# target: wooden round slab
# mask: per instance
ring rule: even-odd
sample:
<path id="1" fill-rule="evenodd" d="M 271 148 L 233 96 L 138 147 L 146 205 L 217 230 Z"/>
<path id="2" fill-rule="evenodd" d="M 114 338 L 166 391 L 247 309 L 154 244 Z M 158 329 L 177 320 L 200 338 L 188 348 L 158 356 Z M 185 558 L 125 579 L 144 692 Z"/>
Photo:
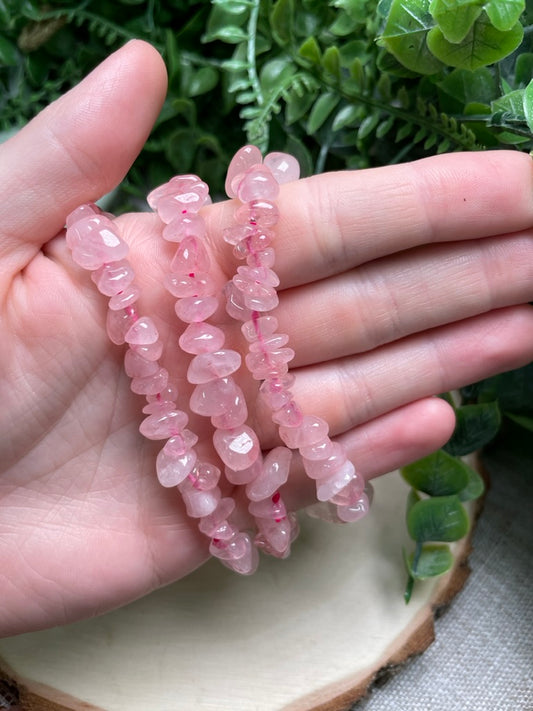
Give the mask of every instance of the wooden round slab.
<path id="1" fill-rule="evenodd" d="M 465 562 L 469 551 L 469 539 L 454 545 L 455 568 L 442 578 L 417 584 L 410 605 L 404 604 L 403 593 L 406 577 L 402 560 L 402 546 L 412 549 L 404 522 L 407 487 L 396 472 L 375 481 L 374 507 L 366 519 L 354 525 L 338 526 L 302 517 L 302 533 L 287 561 L 262 558 L 258 573 L 249 578 L 241 578 L 213 561 L 188 578 L 103 617 L 59 628 L 0 640 L 0 678 L 17 687 L 23 709 L 42 711 L 147 711 L 342 711 L 363 695 L 377 675 L 425 649 L 432 642 L 434 609 L 449 602 L 462 586 L 469 572 Z"/>

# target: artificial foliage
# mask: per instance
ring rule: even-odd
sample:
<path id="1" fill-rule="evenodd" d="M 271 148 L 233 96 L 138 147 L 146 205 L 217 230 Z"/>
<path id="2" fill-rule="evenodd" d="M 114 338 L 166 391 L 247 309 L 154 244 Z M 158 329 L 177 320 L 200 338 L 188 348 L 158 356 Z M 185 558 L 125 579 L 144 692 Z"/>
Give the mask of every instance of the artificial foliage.
<path id="1" fill-rule="evenodd" d="M 297 156 L 304 174 L 393 164 L 442 152 L 507 148 L 530 152 L 533 148 L 533 0 L 196 0 L 0 0 L 0 138 L 6 138 L 53 100 L 70 88 L 118 46 L 135 37 L 149 40 L 164 56 L 169 76 L 168 97 L 146 146 L 113 199 L 115 212 L 139 206 L 147 191 L 177 173 L 194 172 L 208 177 L 215 195 L 222 195 L 225 170 L 231 156 L 244 142 L 256 143 L 262 151 L 285 150 Z M 469 521 L 462 503 L 480 496 L 484 487 L 479 475 L 459 458 L 496 438 L 509 421 L 528 437 L 533 429 L 532 366 L 465 388 L 460 405 L 454 403 L 458 423 L 453 437 L 444 449 L 402 470 L 411 490 L 407 505 L 406 527 L 414 543 L 414 552 L 404 552 L 408 579 L 406 599 L 410 598 L 415 581 L 444 573 L 454 562 L 449 543 L 466 535 Z"/>

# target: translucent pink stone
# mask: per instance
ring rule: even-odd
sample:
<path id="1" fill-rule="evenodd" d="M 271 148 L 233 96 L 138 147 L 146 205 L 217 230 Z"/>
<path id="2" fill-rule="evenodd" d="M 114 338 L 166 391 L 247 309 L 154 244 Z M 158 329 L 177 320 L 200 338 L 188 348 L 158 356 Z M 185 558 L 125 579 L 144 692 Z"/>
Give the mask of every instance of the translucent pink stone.
<path id="1" fill-rule="evenodd" d="M 327 501 L 323 502 L 318 502 L 305 508 L 305 512 L 310 518 L 319 519 L 329 523 L 339 524 L 343 523 L 339 517 L 337 511 L 338 507 Z"/>
<path id="2" fill-rule="evenodd" d="M 211 417 L 211 422 L 214 427 L 225 430 L 232 429 L 240 426 L 245 423 L 248 417 L 248 411 L 244 394 L 240 388 L 236 386 L 236 390 L 227 407 L 224 412 Z"/>
<path id="3" fill-rule="evenodd" d="M 220 499 L 215 510 L 200 521 L 199 528 L 201 532 L 210 537 L 214 536 L 218 528 L 222 526 L 226 527 L 228 518 L 235 508 L 235 500 L 231 497 L 225 497 Z"/>
<path id="4" fill-rule="evenodd" d="M 206 250 L 200 240 L 193 236 L 183 238 L 171 263 L 171 272 L 184 273 L 208 272 L 210 268 L 210 260 Z"/>
<path id="5" fill-rule="evenodd" d="M 115 345 L 121 345 L 126 342 L 125 337 L 131 327 L 139 318 L 134 306 L 123 310 L 118 311 L 108 310 L 106 320 L 106 330 L 109 338 Z"/>
<path id="6" fill-rule="evenodd" d="M 294 157 L 289 154 L 280 152 L 273 152 L 266 155 L 263 162 L 265 166 L 269 168 L 278 184 L 282 184 L 298 180 L 300 173 L 300 167 L 298 161 Z"/>
<path id="7" fill-rule="evenodd" d="M 210 490 L 217 486 L 221 473 L 220 469 L 214 465 L 206 462 L 198 462 L 188 478 L 188 481 L 192 487 L 199 490 L 206 491 Z"/>
<path id="8" fill-rule="evenodd" d="M 289 474 L 292 455 L 291 451 L 285 447 L 276 447 L 265 456 L 261 473 L 250 483 L 246 486 L 246 494 L 249 499 L 253 501 L 258 501 L 270 497 L 287 481 Z"/>
<path id="9" fill-rule="evenodd" d="M 288 371 L 288 363 L 294 358 L 295 352 L 290 348 L 280 348 L 272 351 L 250 352 L 245 356 L 246 364 L 254 379 L 261 380 L 269 378 L 270 379 L 285 375 Z"/>
<path id="10" fill-rule="evenodd" d="M 358 503 L 365 488 L 365 482 L 362 476 L 356 474 L 353 479 L 342 489 L 334 496 L 331 499 L 331 503 L 342 506 L 350 506 Z"/>
<path id="11" fill-rule="evenodd" d="M 195 384 L 205 383 L 218 378 L 223 378 L 235 372 L 240 367 L 241 361 L 241 357 L 238 352 L 228 349 L 224 349 L 211 353 L 205 353 L 195 356 L 190 363 L 187 373 L 187 378 L 190 383 Z"/>
<path id="12" fill-rule="evenodd" d="M 175 306 L 176 315 L 185 323 L 201 322 L 204 321 L 214 314 L 218 306 L 218 299 L 213 296 L 205 296 L 201 297 L 193 296 L 180 299 Z"/>
<path id="13" fill-rule="evenodd" d="M 257 569 L 259 562 L 259 555 L 257 550 L 248 534 L 243 534 L 245 537 L 245 552 L 240 558 L 221 561 L 225 566 L 242 575 L 252 575 Z"/>
<path id="14" fill-rule="evenodd" d="M 322 441 L 328 435 L 329 427 L 326 421 L 319 417 L 305 414 L 299 427 L 296 428 L 283 426 L 279 426 L 279 434 L 281 439 L 289 448 L 295 449 Z"/>
<path id="15" fill-rule="evenodd" d="M 279 193 L 279 186 L 269 169 L 261 165 L 258 165 L 246 171 L 239 182 L 237 190 L 237 198 L 243 202 L 248 202 L 260 199 L 275 200 Z"/>
<path id="16" fill-rule="evenodd" d="M 196 213 L 204 204 L 208 195 L 208 186 L 195 175 L 181 175 L 173 178 L 167 183 L 157 188 L 149 194 L 147 200 L 152 209 L 157 210 L 159 216 L 163 222 L 167 224 L 184 211 Z"/>
<path id="17" fill-rule="evenodd" d="M 251 294 L 244 294 L 244 305 L 253 311 L 267 312 L 274 309 L 278 306 L 279 300 L 276 290 L 272 287 L 264 286 L 260 289 L 258 288 Z"/>
<path id="18" fill-rule="evenodd" d="M 262 228 L 275 226 L 279 219 L 279 212 L 277 206 L 272 202 L 264 199 L 248 202 L 240 206 L 236 211 L 234 216 L 237 223 L 241 224 L 260 225 Z"/>
<path id="19" fill-rule="evenodd" d="M 347 460 L 346 452 L 343 446 L 336 442 L 332 442 L 329 451 L 328 457 L 318 460 L 309 460 L 304 458 L 303 463 L 307 474 L 310 478 L 317 479 L 327 478 L 335 473 L 344 465 Z"/>
<path id="20" fill-rule="evenodd" d="M 273 315 L 265 315 L 245 322 L 241 327 L 241 331 L 248 342 L 252 343 L 256 341 L 260 338 L 267 338 L 274 334 L 278 327 L 278 321 Z"/>
<path id="21" fill-rule="evenodd" d="M 123 291 L 111 297 L 108 303 L 109 308 L 113 310 L 120 310 L 131 306 L 136 303 L 140 296 L 140 290 L 135 284 L 131 284 L 125 287 Z"/>
<path id="22" fill-rule="evenodd" d="M 151 376 L 159 370 L 159 365 L 154 361 L 147 360 L 139 354 L 128 348 L 124 358 L 124 362 L 126 374 L 130 377 Z"/>
<path id="23" fill-rule="evenodd" d="M 143 414 L 152 414 L 161 415 L 166 414 L 176 409 L 176 402 L 172 400 L 157 399 L 147 403 L 142 409 Z"/>
<path id="24" fill-rule="evenodd" d="M 189 450 L 182 454 L 177 456 L 170 454 L 164 447 L 159 453 L 156 460 L 156 470 L 158 479 L 161 485 L 165 487 L 171 487 L 176 486 L 182 482 L 191 472 L 197 460 L 197 456 L 195 450 Z"/>
<path id="25" fill-rule="evenodd" d="M 324 439 L 314 444 L 301 447 L 300 452 L 301 456 L 309 460 L 323 460 L 336 453 L 338 450 L 339 445 L 326 436 Z"/>
<path id="26" fill-rule="evenodd" d="M 128 254 L 128 246 L 120 237 L 113 222 L 103 215 L 93 215 L 80 219 L 67 229 L 66 238 L 67 244 L 72 248 L 72 256 L 75 262 L 85 269 L 96 270 L 106 263 L 122 260 Z"/>
<path id="27" fill-rule="evenodd" d="M 156 401 L 171 400 L 176 401 L 178 397 L 179 393 L 177 385 L 173 382 L 169 380 L 167 383 L 166 387 L 154 395 L 147 395 L 147 401 L 150 402 Z"/>
<path id="28" fill-rule="evenodd" d="M 288 334 L 275 334 L 271 336 L 262 338 L 262 340 L 251 343 L 250 348 L 250 352 L 260 352 L 262 351 L 271 352 L 281 348 L 287 344 L 289 340 Z"/>
<path id="29" fill-rule="evenodd" d="M 345 487 L 355 475 L 355 469 L 352 463 L 347 460 L 340 468 L 336 470 L 334 474 L 328 478 L 321 478 L 316 481 L 316 488 L 317 498 L 320 502 L 329 500 Z M 304 460 L 304 468 L 306 463 Z"/>
<path id="30" fill-rule="evenodd" d="M 224 344 L 225 338 L 224 332 L 219 328 L 204 322 L 189 323 L 189 325 L 182 334 L 179 339 L 179 346 L 186 352 L 192 354 L 212 353 L 221 349 Z"/>
<path id="31" fill-rule="evenodd" d="M 169 375 L 166 369 L 160 367 L 156 373 L 152 375 L 133 378 L 130 384 L 130 387 L 132 391 L 138 394 L 149 395 L 156 395 L 165 389 L 167 386 Z"/>
<path id="32" fill-rule="evenodd" d="M 259 501 L 251 501 L 248 507 L 249 512 L 255 517 L 262 518 L 271 519 L 278 522 L 285 518 L 287 514 L 287 510 L 279 492 L 277 492 L 269 498 Z"/>
<path id="33" fill-rule="evenodd" d="M 255 231 L 254 227 L 247 225 L 233 225 L 223 229 L 222 234 L 224 241 L 232 245 L 237 245 L 251 237 Z"/>
<path id="34" fill-rule="evenodd" d="M 357 502 L 349 506 L 337 506 L 337 514 L 340 520 L 344 522 L 349 523 L 357 521 L 364 517 L 369 512 L 370 504 L 367 496 L 364 492 Z"/>
<path id="35" fill-rule="evenodd" d="M 161 415 L 150 415 L 144 419 L 139 428 L 140 432 L 149 439 L 166 439 L 179 434 L 187 426 L 188 418 L 185 412 L 179 410 L 175 410 Z"/>
<path id="36" fill-rule="evenodd" d="M 291 526 L 289 520 L 286 518 L 278 522 L 264 518 L 257 518 L 256 520 L 259 532 L 264 539 L 267 546 L 264 547 L 265 552 L 276 557 L 286 557 L 290 549 L 291 539 Z"/>
<path id="37" fill-rule="evenodd" d="M 203 272 L 196 272 L 191 275 L 185 274 L 166 274 L 164 278 L 164 284 L 166 289 L 174 296 L 178 298 L 182 298 L 204 296 L 213 296 L 217 290 L 213 279 L 209 273 Z"/>
<path id="38" fill-rule="evenodd" d="M 258 456 L 252 465 L 241 470 L 236 471 L 228 467 L 225 468 L 225 476 L 229 483 L 236 485 L 244 485 L 256 479 L 261 473 L 263 464 L 262 457 L 258 455 Z"/>
<path id="39" fill-rule="evenodd" d="M 170 242 L 179 242 L 190 236 L 195 236 L 202 239 L 206 236 L 206 227 L 203 218 L 192 212 L 186 212 L 185 214 L 180 213 L 165 226 L 162 233 L 163 238 Z"/>
<path id="40" fill-rule="evenodd" d="M 180 434 L 175 435 L 168 439 L 163 448 L 168 455 L 174 457 L 180 457 L 197 444 L 198 440 L 198 436 L 191 431 L 185 428 L 181 432 Z"/>
<path id="41" fill-rule="evenodd" d="M 261 384 L 260 389 L 261 395 L 271 410 L 275 411 L 280 409 L 287 405 L 292 399 L 292 394 L 289 389 L 294 384 L 295 375 L 288 373 L 280 378 L 266 380 Z"/>
<path id="42" fill-rule="evenodd" d="M 287 405 L 273 413 L 272 420 L 278 424 L 290 428 L 296 428 L 301 427 L 303 420 L 303 414 L 298 406 L 294 401 L 290 401 Z"/>
<path id="43" fill-rule="evenodd" d="M 230 539 L 224 541 L 217 539 L 212 539 L 209 550 L 213 556 L 225 561 L 236 560 L 243 557 L 247 551 L 247 534 L 240 532 Z"/>
<path id="44" fill-rule="evenodd" d="M 161 340 L 157 340 L 155 343 L 144 345 L 134 344 L 130 344 L 130 350 L 134 351 L 147 360 L 151 360 L 153 361 L 157 360 L 161 357 L 163 349 L 163 344 Z"/>
<path id="45" fill-rule="evenodd" d="M 213 443 L 216 450 L 224 464 L 235 471 L 238 471 L 250 467 L 259 455 L 260 451 L 259 442 L 255 433 L 251 428 L 246 425 L 241 426 L 230 430 L 223 430 L 217 429 L 213 436 Z"/>
<path id="46" fill-rule="evenodd" d="M 66 221 L 66 226 L 67 228 L 71 226 L 76 222 L 86 217 L 101 213 L 100 208 L 96 204 L 92 203 L 88 203 L 78 207 L 67 216 Z"/>
<path id="47" fill-rule="evenodd" d="M 95 271 L 91 273 L 91 278 L 94 282 L 101 293 L 107 296 L 113 296 L 121 292 L 132 283 L 134 277 L 134 273 L 133 269 L 127 260 L 122 260 L 109 264 L 105 264 Z"/>
<path id="48" fill-rule="evenodd" d="M 183 490 L 184 484 L 187 480 L 180 485 L 180 490 L 186 509 L 188 516 L 195 518 L 201 518 L 209 515 L 215 510 L 221 498 L 221 493 L 219 488 L 217 487 L 208 491 L 197 490 L 193 488 L 191 489 Z"/>
<path id="49" fill-rule="evenodd" d="M 255 145 L 247 145 L 239 149 L 233 157 L 228 167 L 225 185 L 225 190 L 228 197 L 233 198 L 237 196 L 236 189 L 232 185 L 238 177 L 254 166 L 262 163 L 262 156 L 260 151 Z"/>
<path id="50" fill-rule="evenodd" d="M 245 305 L 243 294 L 235 286 L 231 280 L 226 285 L 224 289 L 226 300 L 226 310 L 229 315 L 236 320 L 247 321 L 251 319 L 253 310 Z"/>
<path id="51" fill-rule="evenodd" d="M 198 384 L 194 389 L 190 399 L 190 407 L 192 411 L 206 417 L 216 415 L 221 415 L 231 407 L 232 403 L 237 395 L 242 393 L 232 378 L 226 377 Z"/>
<path id="52" fill-rule="evenodd" d="M 275 263 L 275 253 L 273 248 L 267 248 L 262 250 L 254 252 L 247 257 L 247 261 L 248 265 L 252 266 L 256 266 L 260 265 L 265 267 L 272 268 Z"/>
<path id="53" fill-rule="evenodd" d="M 141 317 L 134 322 L 125 335 L 125 339 L 127 343 L 137 345 L 147 345 L 155 343 L 159 337 L 158 331 L 153 321 L 150 317 Z"/>

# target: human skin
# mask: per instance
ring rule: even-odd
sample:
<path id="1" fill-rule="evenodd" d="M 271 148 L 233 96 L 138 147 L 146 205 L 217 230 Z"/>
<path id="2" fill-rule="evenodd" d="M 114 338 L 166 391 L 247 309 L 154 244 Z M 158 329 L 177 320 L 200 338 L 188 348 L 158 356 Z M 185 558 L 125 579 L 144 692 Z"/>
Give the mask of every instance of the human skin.
<path id="1" fill-rule="evenodd" d="M 0 636 L 5 636 L 73 621 L 115 608 L 190 573 L 208 558 L 207 543 L 187 516 L 175 491 L 160 487 L 154 475 L 158 444 L 144 440 L 138 432 L 143 399 L 131 393 L 122 365 L 123 349 L 110 343 L 104 331 L 106 303 L 86 273 L 73 263 L 64 242 L 64 217 L 80 203 L 96 200 L 119 183 L 145 142 L 167 91 L 164 64 L 155 50 L 143 42 L 132 42 L 109 58 L 76 88 L 48 108 L 0 149 L 0 355 L 0 590 Z M 283 186 L 278 203 L 281 217 L 275 240 L 276 269 L 280 277 L 279 331 L 288 333 L 296 355 L 294 392 L 304 411 L 327 418 L 332 433 L 343 441 L 358 469 L 368 480 L 435 450 L 447 440 L 455 424 L 451 407 L 433 395 L 527 363 L 533 348 L 533 256 L 533 161 L 523 153 L 505 151 L 441 156 L 413 163 L 364 171 L 318 175 Z M 185 366 L 175 348 L 181 325 L 161 284 L 173 247 L 160 238 L 161 225 L 152 213 L 124 215 L 118 220 L 142 289 L 139 311 L 154 317 L 166 347 L 164 363 L 183 386 Z M 221 286 L 233 273 L 237 263 L 219 233 L 231 220 L 234 207 L 229 201 L 203 208 L 215 278 Z M 256 399 L 256 384 L 242 375 L 253 421 L 265 450 L 278 443 L 272 423 Z M 283 494 L 292 508 L 311 503 L 313 490 L 296 461 Z M 242 348 L 237 326 L 220 312 L 217 316 L 232 347 Z M 214 457 L 206 428 L 192 417 L 203 456 Z"/>

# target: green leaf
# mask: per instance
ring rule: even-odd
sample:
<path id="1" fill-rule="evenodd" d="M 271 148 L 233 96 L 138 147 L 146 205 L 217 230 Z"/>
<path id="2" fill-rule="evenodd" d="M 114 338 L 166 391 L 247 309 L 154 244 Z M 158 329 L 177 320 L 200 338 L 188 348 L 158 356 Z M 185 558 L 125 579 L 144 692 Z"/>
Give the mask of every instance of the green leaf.
<path id="1" fill-rule="evenodd" d="M 515 66 L 515 85 L 527 85 L 533 76 L 533 53 L 528 52 L 517 55 Z"/>
<path id="2" fill-rule="evenodd" d="M 325 122 L 337 105 L 340 99 L 339 95 L 332 92 L 326 92 L 321 94 L 313 106 L 310 113 L 306 128 L 307 133 L 311 135 L 315 133 Z"/>
<path id="3" fill-rule="evenodd" d="M 467 467 L 468 473 L 468 482 L 464 489 L 458 493 L 459 499 L 463 502 L 472 501 L 480 497 L 485 492 L 485 485 L 483 480 L 479 473 L 470 467 Z"/>
<path id="4" fill-rule="evenodd" d="M 189 97 L 199 96 L 212 90 L 218 82 L 218 73 L 214 68 L 207 66 L 198 69 L 193 75 L 190 80 L 187 93 Z"/>
<path id="5" fill-rule="evenodd" d="M 434 74 L 441 70 L 443 65 L 432 53 L 429 49 L 426 41 L 428 34 L 435 24 L 429 10 L 429 0 L 393 0 L 383 33 L 379 40 L 396 58 L 402 65 L 420 74 Z"/>
<path id="6" fill-rule="evenodd" d="M 321 53 L 320 48 L 316 40 L 313 36 L 309 36 L 305 41 L 300 47 L 298 51 L 299 56 L 315 65 L 319 65 L 321 60 Z"/>
<path id="7" fill-rule="evenodd" d="M 342 107 L 337 113 L 332 124 L 332 130 L 337 131 L 347 126 L 352 125 L 358 120 L 361 112 L 361 108 L 352 104 L 350 104 Z"/>
<path id="8" fill-rule="evenodd" d="M 503 31 L 509 30 L 518 22 L 521 15 L 525 9 L 525 0 L 489 0 L 485 6 L 485 10 L 491 22 L 496 29 Z"/>
<path id="9" fill-rule="evenodd" d="M 444 496 L 458 493 L 468 484 L 468 466 L 441 449 L 434 453 L 402 468 L 401 472 L 404 479 L 414 488 L 432 496 Z"/>
<path id="10" fill-rule="evenodd" d="M 456 44 L 448 42 L 439 27 L 435 27 L 427 34 L 427 44 L 431 52 L 441 61 L 450 66 L 463 68 L 471 70 L 494 63 L 504 58 L 517 48 L 523 38 L 523 28 L 519 22 L 511 30 L 502 32 L 491 25 L 486 15 L 482 14 L 462 41 Z"/>
<path id="11" fill-rule="evenodd" d="M 380 113 L 374 113 L 365 117 L 361 123 L 358 130 L 357 135 L 358 139 L 362 140 L 371 134 L 371 133 L 377 125 L 380 119 Z"/>
<path id="12" fill-rule="evenodd" d="M 283 46 L 289 44 L 293 35 L 294 4 L 292 0 L 277 0 L 274 5 L 270 17 L 270 23 L 272 32 L 279 44 Z"/>
<path id="13" fill-rule="evenodd" d="M 406 566 L 410 576 L 417 580 L 422 580 L 444 574 L 453 566 L 454 559 L 449 546 L 442 544 L 427 544 L 422 547 L 414 568 L 413 565 L 415 557 L 415 552 L 405 557 Z"/>
<path id="14" fill-rule="evenodd" d="M 409 534 L 413 540 L 422 542 L 431 541 L 438 541 L 449 542 L 461 539 L 468 533 L 469 527 L 468 515 L 457 496 L 445 496 L 421 500 L 413 505 L 407 515 L 407 526 Z"/>
<path id="15" fill-rule="evenodd" d="M 452 436 L 443 449 L 451 455 L 461 456 L 477 450 L 492 440 L 499 430 L 501 422 L 501 416 L 498 404 L 496 401 L 462 406 L 456 409 L 456 425 Z"/>
<path id="16" fill-rule="evenodd" d="M 0 66 L 17 66 L 19 58 L 19 53 L 15 45 L 9 40 L 5 36 L 0 35 Z"/>
<path id="17" fill-rule="evenodd" d="M 505 413 L 507 417 L 513 421 L 517 424 L 526 429 L 533 432 L 533 417 L 523 416 L 525 415 L 519 415 L 511 413 Z"/>
<path id="18" fill-rule="evenodd" d="M 533 129 L 533 78 L 525 88 L 523 96 L 523 109 L 528 126 L 531 132 Z"/>
<path id="19" fill-rule="evenodd" d="M 322 60 L 322 65 L 326 72 L 332 75 L 336 78 L 340 78 L 340 70 L 341 64 L 339 51 L 337 47 L 331 45 L 324 53 Z"/>
<path id="20" fill-rule="evenodd" d="M 378 139 L 384 137 L 390 130 L 394 124 L 395 120 L 395 116 L 390 116 L 385 120 L 377 127 L 376 132 L 376 136 Z"/>
<path id="21" fill-rule="evenodd" d="M 432 0 L 430 7 L 430 12 L 437 23 L 443 35 L 449 42 L 458 43 L 464 39 L 481 13 L 483 0 Z"/>
<path id="22" fill-rule="evenodd" d="M 291 125 L 306 115 L 316 99 L 316 92 L 311 92 L 300 95 L 294 92 L 290 93 L 289 98 L 286 102 L 286 120 L 288 125 Z"/>
<path id="23" fill-rule="evenodd" d="M 497 91 L 496 82 L 492 72 L 487 67 L 481 67 L 473 71 L 462 69 L 455 69 L 447 75 L 439 82 L 439 86 L 444 92 L 458 101 L 463 107 L 470 103 L 479 103 L 488 104 L 497 96 L 496 91 Z"/>
<path id="24" fill-rule="evenodd" d="M 491 102 L 491 107 L 492 113 L 503 112 L 510 115 L 512 118 L 524 121 L 526 117 L 525 112 L 525 104 L 524 89 L 517 89 Z"/>

